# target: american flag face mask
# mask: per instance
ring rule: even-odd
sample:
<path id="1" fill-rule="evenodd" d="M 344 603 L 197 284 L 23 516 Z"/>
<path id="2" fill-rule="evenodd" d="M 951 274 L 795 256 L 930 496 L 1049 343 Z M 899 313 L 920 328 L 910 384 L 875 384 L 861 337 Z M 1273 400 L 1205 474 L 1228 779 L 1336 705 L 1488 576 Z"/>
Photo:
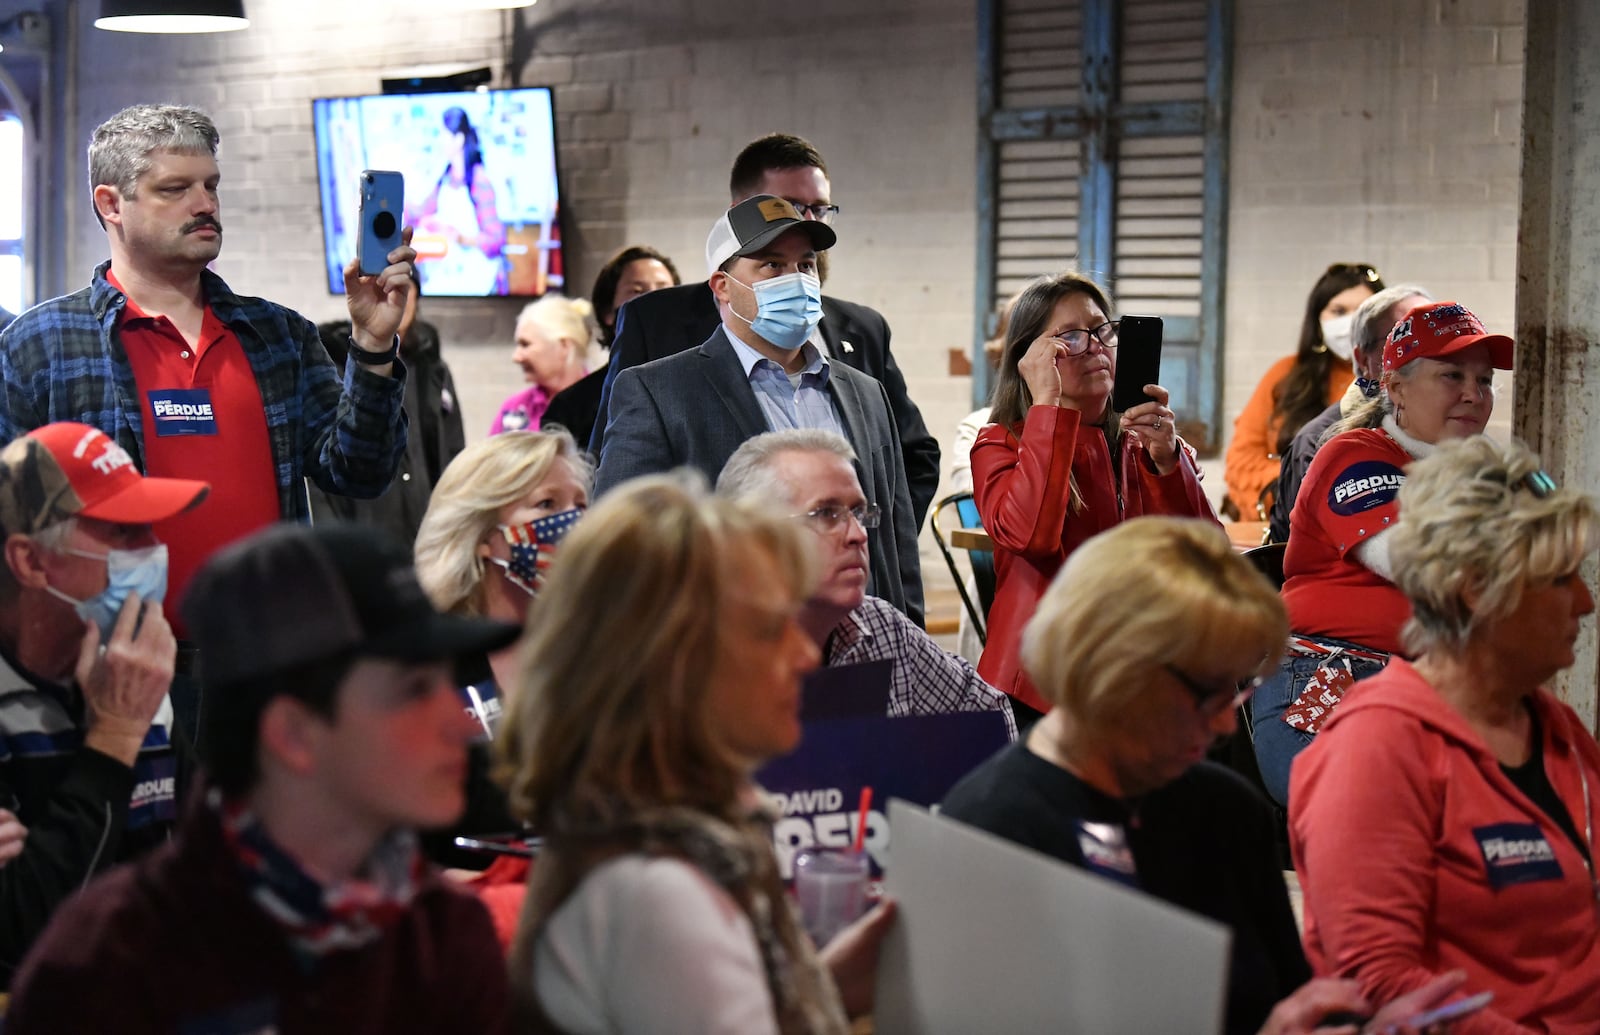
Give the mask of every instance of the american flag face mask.
<path id="1" fill-rule="evenodd" d="M 570 530 L 585 511 L 573 509 L 520 524 L 496 526 L 510 547 L 510 560 L 488 559 L 504 569 L 507 579 L 530 595 L 535 595 L 541 585 L 555 546 Z"/>

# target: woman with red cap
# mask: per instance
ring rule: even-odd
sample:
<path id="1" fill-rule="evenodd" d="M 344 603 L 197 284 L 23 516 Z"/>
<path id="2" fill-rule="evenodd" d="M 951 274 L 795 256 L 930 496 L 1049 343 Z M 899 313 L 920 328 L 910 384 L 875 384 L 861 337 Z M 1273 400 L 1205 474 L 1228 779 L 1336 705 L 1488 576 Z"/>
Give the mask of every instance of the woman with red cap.
<path id="1" fill-rule="evenodd" d="M 1445 301 L 1416 307 L 1395 326 L 1384 349 L 1383 384 L 1378 397 L 1336 424 L 1308 470 L 1291 517 L 1292 536 L 1284 560 L 1285 581 L 1282 592 L 1292 631 L 1286 659 L 1252 699 L 1253 738 L 1263 780 L 1272 796 L 1287 806 L 1290 762 L 1307 745 L 1349 684 L 1380 669 L 1400 648 L 1400 630 L 1411 608 L 1393 582 L 1388 536 L 1397 516 L 1397 495 L 1410 462 L 1433 452 L 1440 442 L 1482 434 L 1494 407 L 1494 370 L 1512 368 L 1513 341 L 1507 336 L 1488 333 L 1479 319 L 1461 304 Z"/>

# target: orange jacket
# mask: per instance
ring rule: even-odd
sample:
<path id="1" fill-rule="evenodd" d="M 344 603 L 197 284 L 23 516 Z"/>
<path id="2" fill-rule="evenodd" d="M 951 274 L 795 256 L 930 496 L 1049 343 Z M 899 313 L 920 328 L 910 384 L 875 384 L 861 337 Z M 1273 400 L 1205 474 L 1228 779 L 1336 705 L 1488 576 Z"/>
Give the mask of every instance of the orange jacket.
<path id="1" fill-rule="evenodd" d="M 1275 362 L 1262 377 L 1235 423 L 1232 439 L 1226 452 L 1224 476 L 1229 497 L 1238 509 L 1241 520 L 1255 520 L 1260 493 L 1279 478 L 1280 459 L 1275 450 L 1279 424 L 1274 419 L 1274 395 L 1293 367 L 1296 356 L 1290 355 Z M 1326 403 L 1330 405 L 1340 400 L 1354 380 L 1354 373 L 1348 363 L 1339 362 L 1331 369 L 1328 377 Z"/>

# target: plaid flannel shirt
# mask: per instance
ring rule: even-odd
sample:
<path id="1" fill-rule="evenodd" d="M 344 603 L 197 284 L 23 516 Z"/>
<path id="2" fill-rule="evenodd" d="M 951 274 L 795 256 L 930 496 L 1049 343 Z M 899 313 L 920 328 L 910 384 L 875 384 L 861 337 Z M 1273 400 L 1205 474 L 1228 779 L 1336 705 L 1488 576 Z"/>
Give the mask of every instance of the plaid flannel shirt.
<path id="1" fill-rule="evenodd" d="M 255 374 L 264 409 L 283 519 L 309 521 L 309 509 L 302 478 L 307 476 L 328 492 L 358 498 L 375 498 L 387 488 L 396 473 L 405 445 L 404 366 L 396 359 L 393 377 L 380 377 L 348 359 L 342 381 L 310 321 L 292 311 L 262 299 L 235 295 L 220 277 L 205 270 L 201 281 L 207 304 L 237 336 Z M 106 279 L 109 261 L 97 266 L 89 287 L 29 309 L 0 335 L 0 442 L 7 442 L 36 428 L 58 421 L 76 421 L 98 428 L 117 441 L 144 471 L 142 408 L 132 369 L 116 329 L 127 298 Z"/>
<path id="2" fill-rule="evenodd" d="M 967 661 L 945 651 L 925 632 L 885 600 L 868 596 L 832 631 L 824 652 L 823 665 L 854 664 L 889 659 L 894 661 L 889 701 L 889 716 L 927 715 L 963 711 L 1001 710 L 1012 740 L 1018 735 L 1008 696 L 985 682 Z"/>

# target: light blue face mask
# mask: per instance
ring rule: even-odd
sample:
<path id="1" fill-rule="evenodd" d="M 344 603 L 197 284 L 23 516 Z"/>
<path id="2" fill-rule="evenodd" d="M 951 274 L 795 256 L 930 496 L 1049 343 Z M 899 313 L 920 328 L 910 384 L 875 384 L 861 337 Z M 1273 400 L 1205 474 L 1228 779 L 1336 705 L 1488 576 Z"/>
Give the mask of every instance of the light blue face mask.
<path id="1" fill-rule="evenodd" d="M 95 623 L 100 630 L 103 644 L 108 640 L 124 604 L 132 593 L 137 593 L 142 601 L 163 602 L 167 587 L 168 565 L 168 550 L 165 544 L 130 550 L 112 549 L 105 554 L 63 548 L 62 553 L 106 562 L 108 581 L 106 589 L 86 600 L 78 600 L 50 586 L 44 587 L 48 593 L 74 606 L 79 616 Z"/>
<path id="2" fill-rule="evenodd" d="M 797 349 L 806 342 L 822 318 L 820 281 L 812 274 L 797 272 L 747 285 L 728 274 L 731 279 L 754 292 L 757 305 L 757 314 L 754 320 L 747 320 L 730 307 L 732 314 L 748 323 L 756 334 L 780 349 Z"/>

